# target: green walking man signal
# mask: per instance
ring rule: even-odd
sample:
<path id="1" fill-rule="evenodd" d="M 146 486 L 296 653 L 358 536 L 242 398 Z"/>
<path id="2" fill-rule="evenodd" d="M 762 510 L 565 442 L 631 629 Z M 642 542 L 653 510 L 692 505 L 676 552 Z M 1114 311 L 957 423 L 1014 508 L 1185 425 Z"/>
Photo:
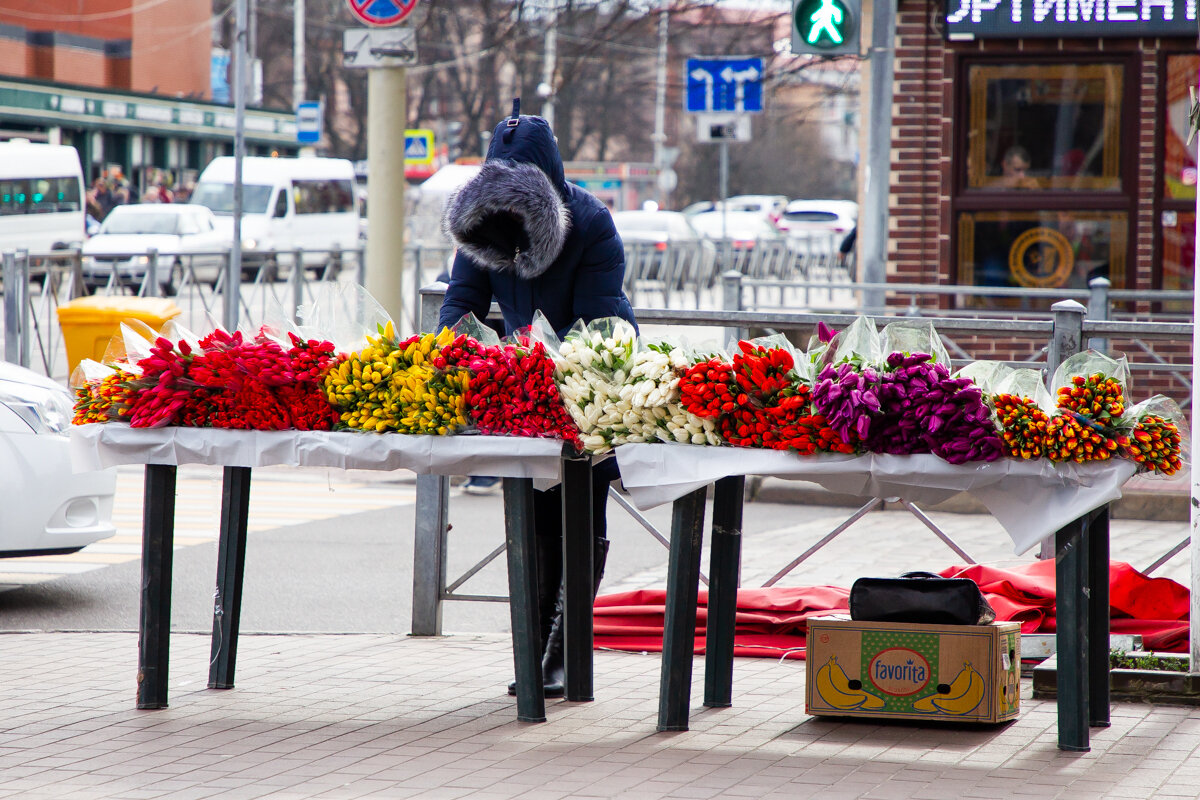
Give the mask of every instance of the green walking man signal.
<path id="1" fill-rule="evenodd" d="M 859 54 L 859 25 L 861 9 L 861 0 L 793 0 L 792 54 L 828 55 Z"/>

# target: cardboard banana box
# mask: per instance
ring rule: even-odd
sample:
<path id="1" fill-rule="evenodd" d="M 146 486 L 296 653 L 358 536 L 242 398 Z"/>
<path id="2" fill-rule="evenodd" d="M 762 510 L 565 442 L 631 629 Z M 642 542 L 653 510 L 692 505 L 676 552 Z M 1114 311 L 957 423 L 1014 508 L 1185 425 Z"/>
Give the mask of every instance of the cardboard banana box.
<path id="1" fill-rule="evenodd" d="M 812 715 L 846 716 L 941 721 L 995 723 L 1015 719 L 1019 712 L 1020 684 L 1020 627 L 1016 622 L 999 622 L 984 626 L 930 625 L 854 621 L 843 617 L 809 619 L 806 658 L 806 712 Z"/>

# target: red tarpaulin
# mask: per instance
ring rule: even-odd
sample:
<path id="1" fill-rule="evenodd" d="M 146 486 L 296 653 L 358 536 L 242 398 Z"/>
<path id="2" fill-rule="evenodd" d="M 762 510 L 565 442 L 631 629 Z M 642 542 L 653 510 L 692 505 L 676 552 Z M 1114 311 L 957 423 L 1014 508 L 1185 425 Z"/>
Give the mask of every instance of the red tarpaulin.
<path id="1" fill-rule="evenodd" d="M 744 589 L 738 590 L 734 655 L 743 656 L 802 658 L 808 617 L 848 611 L 849 589 L 829 586 Z M 1189 590 L 1171 579 L 1147 577 L 1123 562 L 1110 562 L 1110 627 L 1113 633 L 1142 634 L 1146 650 L 1185 652 L 1188 646 Z M 947 577 L 967 577 L 977 582 L 1001 621 L 1019 621 L 1023 633 L 1052 633 L 1055 629 L 1055 562 L 1048 559 L 1004 570 L 980 565 L 944 569 L 940 574 Z M 666 591 L 656 589 L 602 595 L 595 600 L 595 647 L 640 652 L 661 652 Z M 707 591 L 699 590 L 695 653 L 704 653 Z"/>

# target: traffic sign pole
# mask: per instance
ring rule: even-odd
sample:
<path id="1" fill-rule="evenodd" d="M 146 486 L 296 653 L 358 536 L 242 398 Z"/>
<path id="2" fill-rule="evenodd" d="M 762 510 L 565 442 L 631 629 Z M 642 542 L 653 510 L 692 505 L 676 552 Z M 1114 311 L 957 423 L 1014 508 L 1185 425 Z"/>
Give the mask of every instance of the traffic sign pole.
<path id="1" fill-rule="evenodd" d="M 405 147 L 396 145 L 396 133 L 407 129 L 407 110 L 406 69 L 402 66 L 372 66 L 368 73 L 368 207 L 365 284 L 367 289 L 384 308 L 398 328 L 407 328 L 403 322 L 403 286 L 405 250 Z M 366 25 L 374 27 L 397 26 L 415 7 L 418 0 L 346 0 L 351 13 Z M 405 49 L 404 58 L 408 60 L 415 58 L 415 47 Z M 419 326 L 418 320 L 411 320 L 412 330 Z"/>

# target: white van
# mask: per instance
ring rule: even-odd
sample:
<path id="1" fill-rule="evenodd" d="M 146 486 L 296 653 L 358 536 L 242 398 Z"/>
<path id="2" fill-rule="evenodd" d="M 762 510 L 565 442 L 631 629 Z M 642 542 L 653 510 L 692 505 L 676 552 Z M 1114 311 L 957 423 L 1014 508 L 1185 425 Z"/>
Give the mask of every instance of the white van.
<path id="1" fill-rule="evenodd" d="M 331 251 L 355 249 L 358 245 L 359 221 L 356 205 L 357 189 L 352 161 L 342 159 L 311 157 L 290 158 L 244 157 L 242 170 L 243 206 L 241 229 L 244 272 L 253 273 L 275 253 L 275 262 L 284 267 L 290 267 L 295 249 L 303 249 L 305 267 L 318 268 L 329 262 Z M 218 224 L 232 240 L 233 189 L 235 158 L 225 156 L 214 159 L 201 174 L 189 202 L 206 206 L 214 212 Z"/>
<path id="2" fill-rule="evenodd" d="M 74 147 L 31 142 L 25 138 L 0 143 L 0 252 L 24 249 L 34 254 L 80 246 L 85 238 L 85 211 L 83 177 L 78 153 Z"/>

